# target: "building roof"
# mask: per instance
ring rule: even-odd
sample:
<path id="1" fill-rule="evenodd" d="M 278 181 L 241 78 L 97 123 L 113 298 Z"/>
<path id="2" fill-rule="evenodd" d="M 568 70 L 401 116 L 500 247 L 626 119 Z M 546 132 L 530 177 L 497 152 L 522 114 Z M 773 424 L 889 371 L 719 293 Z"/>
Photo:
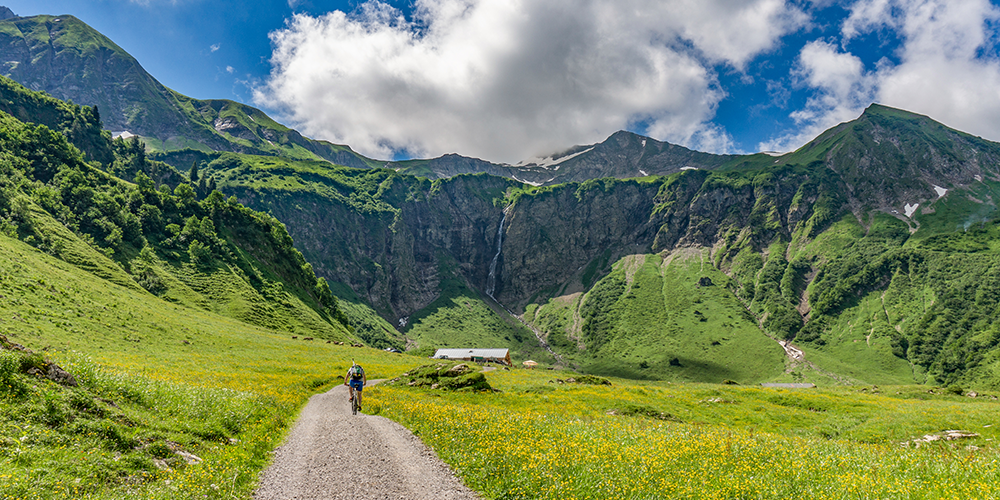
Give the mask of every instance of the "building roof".
<path id="1" fill-rule="evenodd" d="M 502 359 L 507 357 L 509 350 L 496 348 L 492 349 L 438 349 L 435 353 L 434 358 L 445 358 L 456 359 L 476 357 Z"/>

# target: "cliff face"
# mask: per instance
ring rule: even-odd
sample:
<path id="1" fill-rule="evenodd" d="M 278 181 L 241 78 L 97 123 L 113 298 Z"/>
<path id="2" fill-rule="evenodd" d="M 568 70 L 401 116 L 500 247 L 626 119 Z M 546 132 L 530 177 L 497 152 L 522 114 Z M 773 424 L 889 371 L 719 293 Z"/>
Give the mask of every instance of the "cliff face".
<path id="1" fill-rule="evenodd" d="M 505 233 L 496 297 L 501 303 L 522 307 L 530 297 L 542 290 L 559 288 L 591 262 L 607 252 L 617 255 L 624 251 L 648 252 L 657 229 L 655 220 L 650 219 L 659 183 L 644 183 L 606 179 L 578 185 L 574 184 L 558 186 L 538 193 L 519 197 L 509 211 Z"/>
<path id="2" fill-rule="evenodd" d="M 505 179 L 483 175 L 465 176 L 434 182 L 387 173 L 377 189 L 381 205 L 372 204 L 370 210 L 360 209 L 349 201 L 314 193 L 289 193 L 281 191 L 242 189 L 236 186 L 225 188 L 248 206 L 270 210 L 273 215 L 286 223 L 291 236 L 319 275 L 348 286 L 384 316 L 391 319 L 406 317 L 431 303 L 440 293 L 438 286 L 444 275 L 458 275 L 476 287 L 483 287 L 487 279 L 489 264 L 495 252 L 495 239 L 503 208 L 492 203 L 514 184 Z"/>
<path id="3" fill-rule="evenodd" d="M 682 247 L 718 247 L 725 262 L 746 246 L 760 251 L 779 235 L 787 239 L 798 229 L 826 224 L 813 207 L 822 206 L 820 213 L 842 213 L 842 203 L 817 196 L 822 187 L 814 174 L 788 167 L 761 173 L 715 173 L 691 171 L 652 180 L 605 180 L 532 189 L 502 178 L 479 174 L 434 181 L 374 170 L 353 181 L 365 191 L 353 191 L 329 177 L 315 176 L 328 186 L 344 191 L 323 194 L 324 189 L 298 190 L 241 187 L 222 178 L 220 185 L 248 206 L 271 213 L 285 223 L 291 236 L 319 275 L 350 287 L 385 317 L 394 321 L 420 311 L 439 296 L 441 281 L 455 276 L 486 295 L 501 233 L 503 243 L 495 271 L 493 297 L 506 306 L 518 310 L 540 295 L 551 295 L 569 286 L 585 290 L 621 255 L 656 252 Z"/>

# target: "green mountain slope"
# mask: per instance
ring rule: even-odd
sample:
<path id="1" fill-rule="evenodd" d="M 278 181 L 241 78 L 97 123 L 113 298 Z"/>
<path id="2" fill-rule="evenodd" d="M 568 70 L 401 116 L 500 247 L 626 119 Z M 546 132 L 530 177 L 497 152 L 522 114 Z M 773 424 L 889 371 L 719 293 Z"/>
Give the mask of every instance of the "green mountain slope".
<path id="1" fill-rule="evenodd" d="M 148 118 L 164 127 L 146 134 L 158 158 L 184 171 L 195 165 L 206 185 L 169 193 L 175 199 L 205 197 L 216 186 L 239 203 L 280 219 L 304 256 L 340 297 L 363 339 L 379 346 L 442 346 L 450 342 L 507 345 L 519 353 L 585 369 L 656 378 L 709 380 L 730 375 L 741 380 L 816 378 L 820 382 L 895 380 L 935 381 L 994 380 L 989 301 L 959 283 L 989 284 L 1000 159 L 1000 145 L 952 130 L 924 116 L 874 105 L 856 120 L 831 129 L 796 152 L 780 156 L 764 154 L 730 157 L 703 154 L 622 132 L 597 145 L 576 147 L 547 159 L 515 165 L 497 165 L 456 155 L 379 166 L 345 148 L 306 141 L 255 110 L 229 101 L 194 101 L 162 88 L 118 48 L 76 20 L 41 16 L 3 21 L 8 51 L 28 55 L 6 72 L 50 83 L 53 91 L 100 87 L 65 77 L 120 82 L 122 75 L 135 75 L 135 97 L 121 91 L 101 93 L 137 105 L 134 124 Z M 243 224 L 225 219 L 231 204 L 216 195 L 196 204 L 202 208 L 165 222 L 161 231 L 141 234 L 159 259 L 177 269 L 204 253 L 190 238 L 200 234 L 241 238 L 247 248 L 257 241 L 235 231 Z M 99 212 L 79 227 L 123 267 L 141 250 L 129 218 Z M 112 142 L 113 163 L 104 170 L 133 179 L 139 172 L 173 188 L 184 181 L 177 171 L 149 160 L 136 142 Z M 47 119 L 84 149 L 100 142 L 93 126 L 98 113 L 71 106 Z M 752 356 L 695 349 L 704 342 L 715 349 L 719 331 L 735 337 Z M 695 273 L 676 255 L 690 250 L 712 268 Z M 509 310 L 522 315 L 553 352 L 546 355 Z M 88 68 L 101 53 L 122 64 L 115 72 Z M 294 287 L 298 296 L 316 305 L 307 280 Z M 253 290 L 268 298 L 248 267 L 239 266 Z M 44 166 L 32 167 L 44 185 L 56 176 Z M 166 197 L 139 202 L 167 213 Z M 176 285 L 173 300 L 199 303 Z M 41 203 L 52 196 L 31 194 L 48 214 L 60 208 Z M 685 297 L 707 293 L 703 310 Z M 233 306 L 234 314 L 250 315 L 251 306 Z M 796 343 L 782 357 L 778 341 Z M 538 183 L 577 182 L 534 187 L 513 178 Z M 717 285 L 690 289 L 704 277 Z M 503 177 L 457 174 L 479 170 Z M 623 179 L 582 179 L 609 174 Z M 451 178 L 429 180 L 404 174 Z M 214 228 L 202 228 L 208 215 Z"/>
<path id="2" fill-rule="evenodd" d="M 57 98 L 96 107 L 106 127 L 115 131 L 125 131 L 142 136 L 152 150 L 175 150 L 189 148 L 206 151 L 217 150 L 285 156 L 306 159 L 325 159 L 336 163 L 365 168 L 375 165 L 372 161 L 355 153 L 348 147 L 304 138 L 297 132 L 275 122 L 257 109 L 227 100 L 196 100 L 177 93 L 165 87 L 145 71 L 134 58 L 110 40 L 73 16 L 34 16 L 0 21 L 0 53 L 5 57 L 0 72 L 33 90 L 46 92 Z"/>
<path id="3" fill-rule="evenodd" d="M 135 184 L 127 183 L 83 161 L 83 155 L 62 136 L 43 125 L 26 124 L 5 113 L 0 113 L 0 230 L 70 264 L 144 295 L 218 313 L 272 329 L 343 340 L 351 338 L 345 319 L 324 280 L 318 280 L 278 220 L 250 210 L 215 193 L 199 203 L 191 187 L 184 183 L 172 190 L 164 184 L 159 191 L 152 180 L 141 171 L 135 175 Z M 64 108 L 53 108 L 49 115 Z"/>
<path id="4" fill-rule="evenodd" d="M 496 301 L 526 317 L 561 360 L 581 369 L 655 378 L 756 381 L 769 379 L 841 382 L 991 380 L 992 344 L 970 344 L 995 314 L 965 302 L 951 279 L 939 280 L 927 269 L 909 263 L 918 253 L 924 261 L 956 260 L 957 273 L 970 280 L 983 279 L 989 253 L 973 268 L 965 268 L 952 250 L 930 253 L 923 245 L 944 236 L 958 238 L 956 248 L 976 249 L 992 243 L 965 242 L 964 224 L 974 216 L 984 221 L 994 209 L 989 193 L 999 165 L 991 160 L 995 146 L 914 115 L 875 106 L 854 122 L 840 126 L 795 153 L 778 158 L 765 155 L 746 157 L 713 171 L 689 170 L 668 176 L 535 187 L 482 175 L 427 181 L 386 170 L 361 171 L 284 160 L 222 155 L 207 164 L 225 191 L 258 210 L 267 210 L 282 220 L 320 275 L 348 287 L 402 331 L 421 331 L 401 320 L 412 318 L 444 323 L 452 321 L 427 311 L 456 276 L 484 300 L 501 234 L 503 239 L 494 274 Z M 691 303 L 692 286 L 705 276 L 716 283 L 710 314 Z M 718 355 L 694 346 L 724 344 L 713 334 L 740 338 L 744 351 Z M 691 248 L 711 269 L 696 275 L 670 255 Z M 932 286 L 959 301 L 946 308 L 915 308 L 913 300 L 931 301 Z M 956 310 L 971 314 L 962 330 L 943 335 L 939 329 L 954 323 Z M 805 360 L 782 354 L 778 341 L 790 341 L 806 353 Z M 874 310 L 876 296 L 888 321 L 861 320 Z M 649 281 L 638 294 L 628 285 L 631 272 Z M 644 263 L 632 272 L 622 259 L 630 255 Z M 904 214 L 905 206 L 919 203 L 921 208 Z M 980 224 L 989 236 L 992 222 Z M 646 290 L 663 289 L 662 298 Z"/>

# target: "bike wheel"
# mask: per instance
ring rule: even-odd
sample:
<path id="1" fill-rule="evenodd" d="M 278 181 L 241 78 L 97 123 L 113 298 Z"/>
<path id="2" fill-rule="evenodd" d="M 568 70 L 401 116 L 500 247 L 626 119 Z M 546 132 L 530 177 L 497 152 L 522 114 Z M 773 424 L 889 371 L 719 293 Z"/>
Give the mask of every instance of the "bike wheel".
<path id="1" fill-rule="evenodd" d="M 352 407 L 352 414 L 356 416 L 359 407 L 358 396 L 357 392 L 356 391 L 351 401 Z"/>

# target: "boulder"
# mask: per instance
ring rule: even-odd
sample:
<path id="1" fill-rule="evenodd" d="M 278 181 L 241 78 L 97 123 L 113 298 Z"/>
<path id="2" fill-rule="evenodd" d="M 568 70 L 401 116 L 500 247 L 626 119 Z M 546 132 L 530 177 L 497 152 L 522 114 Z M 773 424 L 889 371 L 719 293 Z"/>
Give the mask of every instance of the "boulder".
<path id="1" fill-rule="evenodd" d="M 57 365 L 51 362 L 48 366 L 46 377 L 51 380 L 62 385 L 75 387 L 78 385 L 74 376 Z"/>
<path id="2" fill-rule="evenodd" d="M 440 375 L 442 376 L 449 377 L 455 377 L 467 374 L 472 372 L 476 370 L 463 363 L 453 366 Z"/>

